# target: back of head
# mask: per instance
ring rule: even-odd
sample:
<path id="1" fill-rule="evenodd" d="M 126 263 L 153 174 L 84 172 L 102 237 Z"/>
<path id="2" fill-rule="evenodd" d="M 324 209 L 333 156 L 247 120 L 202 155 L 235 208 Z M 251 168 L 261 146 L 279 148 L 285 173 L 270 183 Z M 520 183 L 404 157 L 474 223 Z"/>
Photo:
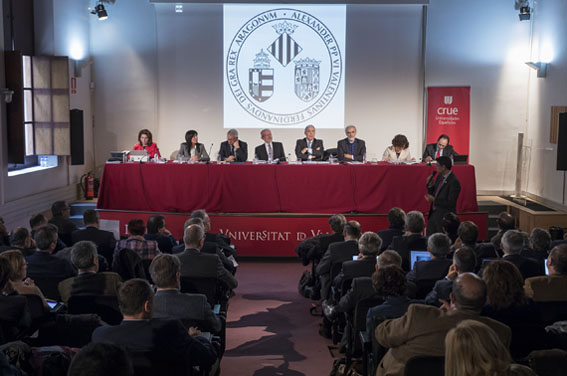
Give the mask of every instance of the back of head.
<path id="1" fill-rule="evenodd" d="M 405 296 L 407 289 L 407 282 L 404 271 L 398 265 L 386 265 L 388 266 L 381 267 L 372 274 L 372 284 L 374 289 L 378 295 L 384 298 L 391 296 L 397 297 L 398 296 Z"/>
<path id="2" fill-rule="evenodd" d="M 54 217 L 58 217 L 63 215 L 63 211 L 67 209 L 67 205 L 66 201 L 57 201 L 53 203 L 51 208 L 52 216 Z"/>
<path id="3" fill-rule="evenodd" d="M 179 288 L 178 283 L 177 275 L 180 271 L 180 262 L 178 258 L 169 254 L 160 254 L 152 260 L 149 270 L 152 280 L 158 288 Z"/>
<path id="4" fill-rule="evenodd" d="M 197 210 L 196 210 L 191 213 L 191 218 L 198 218 L 202 220 L 203 222 L 205 219 L 207 214 L 205 210 L 201 209 Z"/>
<path id="5" fill-rule="evenodd" d="M 376 256 L 379 252 L 382 244 L 382 240 L 376 233 L 372 232 L 366 232 L 359 238 L 359 249 L 362 254 L 366 256 Z"/>
<path id="6" fill-rule="evenodd" d="M 23 266 L 27 263 L 22 253 L 18 250 L 10 250 L 4 252 L 0 254 L 0 258 L 3 258 L 8 260 L 10 264 L 11 268 L 11 272 L 9 278 L 12 281 L 20 281 L 25 278 Z"/>
<path id="7" fill-rule="evenodd" d="M 34 239 L 39 250 L 48 250 L 52 243 L 57 242 L 58 232 L 57 227 L 51 224 L 47 224 L 37 229 L 34 235 Z"/>
<path id="8" fill-rule="evenodd" d="M 26 240 L 30 237 L 30 233 L 28 229 L 24 227 L 18 227 L 14 229 L 13 230 L 10 236 L 10 245 L 15 247 L 19 247 L 22 248 L 26 246 Z"/>
<path id="9" fill-rule="evenodd" d="M 557 246 L 552 249 L 549 255 L 550 260 L 556 273 L 562 275 L 567 275 L 567 244 L 562 244 Z"/>
<path id="10" fill-rule="evenodd" d="M 333 215 L 330 217 L 328 222 L 331 228 L 334 233 L 339 233 L 339 234 L 343 232 L 343 228 L 346 222 L 346 219 L 344 215 L 340 214 L 335 214 L 337 215 Z"/>
<path id="11" fill-rule="evenodd" d="M 204 230 L 201 226 L 195 225 L 191 225 L 185 229 L 184 234 L 184 242 L 186 247 L 197 248 L 199 247 L 201 239 L 203 239 L 205 235 Z"/>
<path id="12" fill-rule="evenodd" d="M 73 245 L 71 253 L 71 260 L 74 266 L 78 269 L 87 269 L 93 267 L 95 264 L 95 260 L 98 256 L 96 245 L 90 241 L 80 241 Z"/>
<path id="13" fill-rule="evenodd" d="M 345 236 L 348 236 L 352 238 L 357 239 L 360 237 L 361 233 L 361 227 L 359 222 L 352 220 L 353 221 L 348 221 L 343 227 L 343 232 Z"/>
<path id="14" fill-rule="evenodd" d="M 502 237 L 501 241 L 504 253 L 509 254 L 519 254 L 523 249 L 525 244 L 524 239 L 524 235 L 520 231 L 514 230 L 507 230 Z"/>
<path id="15" fill-rule="evenodd" d="M 515 228 L 515 218 L 510 214 L 506 212 L 501 212 L 498 217 L 497 222 L 498 227 L 503 231 L 505 231 L 510 230 Z"/>
<path id="16" fill-rule="evenodd" d="M 450 238 L 446 235 L 442 233 L 435 233 L 429 237 L 428 242 L 428 247 L 431 254 L 437 258 L 442 258 L 446 257 L 450 250 L 451 244 Z"/>
<path id="17" fill-rule="evenodd" d="M 110 375 L 117 376 L 133 376 L 134 373 L 132 364 L 125 350 L 121 347 L 117 345 L 105 343 L 90 343 L 82 348 L 75 355 L 72 360 L 68 371 L 67 376 L 106 376 Z"/>
<path id="18" fill-rule="evenodd" d="M 142 219 L 138 219 L 134 218 L 135 219 L 131 219 L 128 223 L 128 231 L 130 235 L 135 236 L 142 236 L 144 235 L 146 231 L 146 227 L 144 222 Z"/>
<path id="19" fill-rule="evenodd" d="M 485 304 L 487 291 L 485 282 L 475 274 L 471 273 L 462 273 L 453 282 L 453 288 L 452 293 L 457 310 L 468 310 L 480 312 Z"/>
<path id="20" fill-rule="evenodd" d="M 456 266 L 459 273 L 474 272 L 475 270 L 477 259 L 476 261 L 476 256 L 473 249 L 467 246 L 463 246 L 456 251 L 453 256 L 453 262 Z"/>
<path id="21" fill-rule="evenodd" d="M 442 219 L 442 228 L 445 233 L 450 234 L 456 234 L 459 226 L 460 224 L 460 220 L 456 214 L 454 213 L 450 212 L 446 214 L 445 214 Z"/>
<path id="22" fill-rule="evenodd" d="M 147 225 L 147 230 L 148 234 L 157 234 L 161 228 L 165 227 L 165 217 L 162 215 L 153 215 L 148 218 Z"/>
<path id="23" fill-rule="evenodd" d="M 124 282 L 119 289 L 118 297 L 120 310 L 123 315 L 133 316 L 142 313 L 144 310 L 144 305 L 147 301 L 152 302 L 153 300 L 153 292 L 150 285 L 145 279 L 135 278 Z"/>
<path id="24" fill-rule="evenodd" d="M 451 170 L 452 168 L 452 161 L 450 157 L 446 156 L 443 155 L 436 159 L 437 164 L 441 166 L 444 166 L 447 170 Z"/>
<path id="25" fill-rule="evenodd" d="M 425 226 L 425 221 L 422 213 L 418 211 L 409 211 L 411 212 L 407 213 L 406 220 L 406 227 L 408 231 L 414 233 L 418 234 L 422 233 Z"/>
<path id="26" fill-rule="evenodd" d="M 523 286 L 524 282 L 523 278 L 518 268 L 513 264 L 507 261 L 501 259 L 489 262 L 487 266 L 483 269 L 482 278 L 486 282 L 487 290 L 487 304 L 489 304 L 497 310 L 504 309 L 514 306 L 519 306 L 526 303 L 526 298 Z"/>
<path id="27" fill-rule="evenodd" d="M 202 219 L 195 217 L 193 218 L 191 218 L 185 221 L 184 226 L 184 230 L 191 225 L 196 225 L 200 226 L 204 228 L 204 224 Z"/>
<path id="28" fill-rule="evenodd" d="M 401 208 L 395 207 L 390 209 L 388 213 L 388 220 L 391 228 L 403 229 L 405 225 L 406 219 L 406 214 Z"/>
<path id="29" fill-rule="evenodd" d="M 530 241 L 534 249 L 538 251 L 544 252 L 548 251 L 551 244 L 551 236 L 549 232 L 544 229 L 540 228 L 534 228 L 531 233 L 530 237 Z"/>
<path id="30" fill-rule="evenodd" d="M 0 258 L 0 291 L 3 291 L 11 276 L 13 271 L 12 272 L 12 267 L 9 260 L 7 258 L 1 257 Z"/>
<path id="31" fill-rule="evenodd" d="M 400 255 L 395 251 L 391 250 L 387 250 L 385 251 L 384 251 L 378 256 L 377 261 L 378 268 L 382 268 L 383 267 L 392 265 L 396 266 L 401 267 L 402 263 L 402 259 Z"/>
<path id="32" fill-rule="evenodd" d="M 30 227 L 30 228 L 34 229 L 36 227 L 47 223 L 47 220 L 44 215 L 40 214 L 36 214 L 31 217 L 29 221 Z"/>
<path id="33" fill-rule="evenodd" d="M 467 245 L 473 246 L 476 244 L 478 237 L 478 228 L 474 222 L 468 221 L 460 223 L 458 228 L 457 233 L 462 242 Z"/>
<path id="34" fill-rule="evenodd" d="M 98 214 L 96 210 L 88 209 L 83 214 L 83 220 L 85 225 L 94 225 L 98 224 L 99 220 L 99 218 Z"/>
<path id="35" fill-rule="evenodd" d="M 485 324 L 474 320 L 465 320 L 449 331 L 445 339 L 445 376 L 505 375 L 508 368 L 511 362 L 511 358 L 507 349 L 502 343 L 494 331 Z"/>

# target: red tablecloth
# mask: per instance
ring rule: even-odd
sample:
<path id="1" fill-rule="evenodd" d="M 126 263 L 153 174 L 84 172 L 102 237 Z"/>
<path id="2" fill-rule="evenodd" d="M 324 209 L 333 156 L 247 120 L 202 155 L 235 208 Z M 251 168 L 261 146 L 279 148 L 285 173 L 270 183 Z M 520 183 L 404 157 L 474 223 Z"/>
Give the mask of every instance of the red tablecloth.
<path id="1" fill-rule="evenodd" d="M 387 163 L 356 165 L 305 164 L 299 165 L 287 164 L 275 165 L 246 163 L 242 164 L 141 164 L 127 163 L 123 164 L 107 164 L 104 170 L 99 193 L 98 209 L 164 212 L 190 212 L 197 209 L 204 209 L 213 213 L 264 213 L 279 212 L 302 213 L 344 213 L 349 212 L 374 213 L 387 213 L 391 207 L 397 206 L 407 211 L 414 210 L 426 212 L 430 209 L 424 198 L 426 193 L 425 180 L 435 168 L 424 164 L 408 165 L 394 165 Z M 461 183 L 462 189 L 458 200 L 457 209 L 460 213 L 477 211 L 475 170 L 473 165 L 459 165 L 452 168 Z"/>

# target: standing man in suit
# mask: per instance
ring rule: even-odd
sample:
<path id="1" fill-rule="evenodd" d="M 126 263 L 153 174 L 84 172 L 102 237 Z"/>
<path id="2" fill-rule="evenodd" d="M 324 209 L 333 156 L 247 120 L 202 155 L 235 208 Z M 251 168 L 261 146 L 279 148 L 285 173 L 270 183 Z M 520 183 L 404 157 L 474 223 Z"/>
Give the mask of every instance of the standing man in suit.
<path id="1" fill-rule="evenodd" d="M 461 186 L 459 181 L 452 171 L 452 160 L 447 156 L 442 156 L 437 159 L 436 169 L 438 170 L 428 177 L 426 185 L 428 192 L 425 198 L 431 205 L 428 218 L 427 231 L 428 236 L 438 232 L 442 232 L 442 224 L 443 218 L 448 212 L 456 213 L 457 200 L 461 190 Z M 434 182 L 433 177 L 438 173 L 437 179 Z"/>
<path id="2" fill-rule="evenodd" d="M 355 137 L 357 132 L 355 125 L 348 125 L 345 129 L 346 138 L 338 141 L 337 145 L 338 159 L 341 161 L 363 161 L 364 157 L 366 153 L 365 141 L 364 141 Z"/>
<path id="3" fill-rule="evenodd" d="M 271 161 L 273 160 L 286 161 L 285 154 L 282 143 L 272 141 L 272 134 L 270 129 L 263 129 L 261 132 L 261 138 L 264 142 L 263 144 L 259 145 L 255 148 L 255 155 L 257 159 L 262 160 Z"/>
<path id="4" fill-rule="evenodd" d="M 443 134 L 438 137 L 437 143 L 429 144 L 427 145 L 423 154 L 422 159 L 425 162 L 430 162 L 437 159 L 442 156 L 446 156 L 452 159 L 455 155 L 459 155 L 456 153 L 451 145 L 449 145 L 449 135 Z"/>
<path id="5" fill-rule="evenodd" d="M 239 139 L 238 135 L 238 131 L 235 129 L 230 129 L 227 133 L 227 141 L 222 142 L 220 147 L 219 154 L 221 161 L 232 162 L 246 162 L 248 154 L 247 149 L 247 143 Z"/>
<path id="6" fill-rule="evenodd" d="M 109 231 L 99 230 L 99 218 L 98 213 L 94 210 L 90 209 L 83 212 L 83 218 L 86 229 L 76 231 L 72 233 L 72 245 L 80 241 L 90 241 L 96 244 L 98 253 L 105 257 L 109 265 L 112 265 L 114 248 L 116 244 L 116 240 L 113 233 Z"/>
<path id="7" fill-rule="evenodd" d="M 312 125 L 307 125 L 305 129 L 304 133 L 306 137 L 302 139 L 298 139 L 296 142 L 295 152 L 298 160 L 307 161 L 319 161 L 323 159 L 324 151 L 323 141 L 315 138 L 315 127 Z"/>

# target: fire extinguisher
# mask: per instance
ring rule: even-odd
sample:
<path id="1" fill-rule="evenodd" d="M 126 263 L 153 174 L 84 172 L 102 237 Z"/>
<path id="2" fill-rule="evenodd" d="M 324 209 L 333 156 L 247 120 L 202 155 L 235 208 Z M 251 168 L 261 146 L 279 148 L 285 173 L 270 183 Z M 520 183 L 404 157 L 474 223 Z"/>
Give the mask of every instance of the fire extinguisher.
<path id="1" fill-rule="evenodd" d="M 83 175 L 80 179 L 81 187 L 83 191 L 85 198 L 85 199 L 90 200 L 94 198 L 94 176 L 93 174 L 90 170 L 87 174 Z"/>

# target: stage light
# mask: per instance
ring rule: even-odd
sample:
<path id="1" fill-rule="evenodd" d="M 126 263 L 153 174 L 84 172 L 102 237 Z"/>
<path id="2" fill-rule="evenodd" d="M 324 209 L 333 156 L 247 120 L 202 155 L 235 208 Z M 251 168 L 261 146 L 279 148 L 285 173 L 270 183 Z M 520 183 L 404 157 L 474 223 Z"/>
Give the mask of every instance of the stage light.
<path id="1" fill-rule="evenodd" d="M 529 4 L 529 0 L 516 0 L 516 4 L 515 5 L 516 9 L 519 9 L 519 14 L 518 16 L 520 21 L 523 21 L 530 20 L 531 14 L 531 10 Z"/>
<path id="2" fill-rule="evenodd" d="M 107 11 L 105 9 L 104 5 L 101 3 L 100 3 L 96 5 L 94 9 L 91 10 L 91 14 L 96 14 L 98 18 L 99 21 L 107 19 L 108 17 Z"/>

